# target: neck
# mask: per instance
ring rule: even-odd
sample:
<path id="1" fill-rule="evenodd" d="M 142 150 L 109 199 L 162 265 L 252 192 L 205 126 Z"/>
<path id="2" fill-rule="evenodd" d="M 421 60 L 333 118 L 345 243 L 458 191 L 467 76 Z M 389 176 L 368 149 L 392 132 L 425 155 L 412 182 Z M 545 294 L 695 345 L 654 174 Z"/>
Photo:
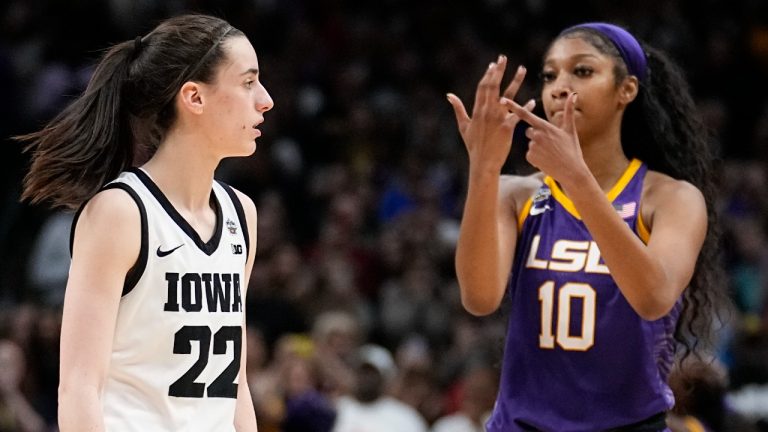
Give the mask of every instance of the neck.
<path id="1" fill-rule="evenodd" d="M 612 188 L 627 168 L 629 161 L 623 150 L 620 139 L 620 120 L 618 125 L 608 129 L 604 134 L 596 136 L 586 137 L 580 141 L 584 160 L 591 173 L 597 181 L 603 191 L 607 192 Z"/>
<path id="2" fill-rule="evenodd" d="M 192 211 L 210 208 L 210 195 L 215 170 L 219 162 L 218 158 L 214 157 L 206 152 L 206 146 L 195 134 L 172 131 L 163 141 L 154 155 L 143 167 L 151 176 L 160 189 L 176 207 Z"/>

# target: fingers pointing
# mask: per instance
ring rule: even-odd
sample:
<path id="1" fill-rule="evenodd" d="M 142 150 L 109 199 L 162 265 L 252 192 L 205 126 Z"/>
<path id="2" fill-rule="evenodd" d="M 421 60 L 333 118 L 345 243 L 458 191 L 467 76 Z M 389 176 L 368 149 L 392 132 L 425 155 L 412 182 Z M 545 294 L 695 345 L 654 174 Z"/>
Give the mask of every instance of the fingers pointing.
<path id="1" fill-rule="evenodd" d="M 542 128 L 554 127 L 549 122 L 535 115 L 529 110 L 513 101 L 506 98 L 501 99 L 502 104 L 509 109 L 521 119 L 533 127 Z M 531 104 L 532 100 L 525 105 Z"/>
<path id="2" fill-rule="evenodd" d="M 513 113 L 509 113 L 505 122 L 509 127 L 514 128 L 520 120 L 519 116 Z M 531 111 L 535 108 L 535 100 L 531 99 L 523 106 L 524 110 Z M 502 98 L 502 102 L 503 100 L 505 98 Z"/>
<path id="3" fill-rule="evenodd" d="M 475 96 L 475 102 L 473 110 L 477 110 L 479 107 L 483 106 L 492 100 L 496 100 L 499 94 L 500 82 L 506 66 L 506 57 L 502 55 L 499 55 L 496 62 L 491 62 L 485 72 L 482 78 L 478 84 Z"/>
<path id="4" fill-rule="evenodd" d="M 570 134 L 574 133 L 576 129 L 575 124 L 575 118 L 574 114 L 577 97 L 577 93 L 571 93 L 566 100 L 564 108 L 563 119 L 563 129 Z"/>
<path id="5" fill-rule="evenodd" d="M 522 65 L 517 68 L 515 75 L 512 80 L 504 91 L 503 96 L 511 100 L 515 97 L 523 81 L 526 74 L 526 68 Z"/>
<path id="6" fill-rule="evenodd" d="M 456 118 L 458 126 L 460 131 L 463 131 L 465 125 L 469 122 L 470 118 L 468 115 L 463 103 L 457 96 L 452 93 L 448 93 L 447 96 L 448 102 L 452 105 Z"/>

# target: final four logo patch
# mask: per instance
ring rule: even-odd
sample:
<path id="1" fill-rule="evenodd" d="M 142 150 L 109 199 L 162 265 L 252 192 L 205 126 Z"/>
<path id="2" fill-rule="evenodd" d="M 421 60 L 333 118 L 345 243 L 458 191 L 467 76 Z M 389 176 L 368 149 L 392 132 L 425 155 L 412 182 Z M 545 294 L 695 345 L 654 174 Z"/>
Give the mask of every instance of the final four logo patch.
<path id="1" fill-rule="evenodd" d="M 542 206 L 536 206 L 540 203 L 549 200 L 551 193 L 550 189 L 546 187 L 543 187 L 538 190 L 536 194 L 533 198 L 531 207 L 529 213 L 532 216 L 536 216 L 543 213 L 548 210 L 552 210 L 552 208 L 547 202 Z"/>
<path id="2" fill-rule="evenodd" d="M 547 187 L 541 187 L 537 192 L 533 198 L 532 200 L 533 204 L 539 203 L 539 202 L 543 201 L 548 200 L 551 195 L 551 190 Z"/>
<path id="3" fill-rule="evenodd" d="M 226 224 L 227 227 L 230 233 L 230 234 L 234 235 L 237 234 L 237 224 L 233 221 L 231 219 L 227 219 Z"/>

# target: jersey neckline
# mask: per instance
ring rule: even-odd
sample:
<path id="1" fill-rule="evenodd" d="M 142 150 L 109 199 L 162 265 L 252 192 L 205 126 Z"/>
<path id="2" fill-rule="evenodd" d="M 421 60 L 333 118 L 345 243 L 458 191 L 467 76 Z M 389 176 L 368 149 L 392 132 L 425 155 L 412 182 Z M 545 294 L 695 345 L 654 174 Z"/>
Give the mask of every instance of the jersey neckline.
<path id="1" fill-rule="evenodd" d="M 617 198 L 630 182 L 642 165 L 641 161 L 637 159 L 632 159 L 622 175 L 609 191 L 604 194 L 611 204 Z M 574 217 L 581 220 L 580 215 L 572 201 L 567 196 L 556 181 L 551 176 L 546 176 L 544 182 L 550 189 L 554 198 Z"/>
<path id="2" fill-rule="evenodd" d="M 195 244 L 201 251 L 210 256 L 217 250 L 222 235 L 223 215 L 222 206 L 213 188 L 211 190 L 211 201 L 214 207 L 216 214 L 216 222 L 213 235 L 208 242 L 204 242 L 199 234 L 175 208 L 165 195 L 147 173 L 142 168 L 134 167 L 127 170 L 136 175 L 163 208 L 168 215 L 177 225 Z"/>

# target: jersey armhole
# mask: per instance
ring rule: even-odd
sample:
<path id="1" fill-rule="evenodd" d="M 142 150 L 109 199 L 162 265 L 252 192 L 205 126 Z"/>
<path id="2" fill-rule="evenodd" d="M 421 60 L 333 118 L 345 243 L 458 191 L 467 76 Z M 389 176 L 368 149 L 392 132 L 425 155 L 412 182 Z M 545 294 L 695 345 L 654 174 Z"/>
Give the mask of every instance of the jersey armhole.
<path id="1" fill-rule="evenodd" d="M 148 225 L 146 209 L 138 195 L 131 187 L 124 183 L 110 183 L 101 189 L 101 191 L 111 189 L 121 189 L 130 195 L 135 202 L 140 212 L 141 226 L 141 239 L 139 256 L 135 264 L 127 271 L 121 296 L 127 295 L 136 285 L 143 274 L 147 264 L 148 256 Z M 72 256 L 76 226 L 80 216 L 87 202 L 87 201 L 80 206 L 75 214 L 72 223 L 70 233 L 70 243 L 69 248 L 71 257 Z"/>
<path id="2" fill-rule="evenodd" d="M 642 217 L 641 207 L 638 206 L 636 223 L 636 227 L 637 233 L 640 238 L 643 242 L 643 243 L 648 244 L 650 237 L 650 231 L 644 221 Z"/>
<path id="3" fill-rule="evenodd" d="M 523 207 L 521 212 L 518 216 L 518 235 L 519 235 L 530 211 L 531 205 L 532 207 L 533 197 L 529 197 L 526 201 Z"/>
<path id="4" fill-rule="evenodd" d="M 226 191 L 230 198 L 233 204 L 242 228 L 246 249 L 246 256 L 249 256 L 250 240 L 247 222 L 242 204 L 239 198 L 232 187 L 225 183 L 218 181 L 219 185 Z"/>

